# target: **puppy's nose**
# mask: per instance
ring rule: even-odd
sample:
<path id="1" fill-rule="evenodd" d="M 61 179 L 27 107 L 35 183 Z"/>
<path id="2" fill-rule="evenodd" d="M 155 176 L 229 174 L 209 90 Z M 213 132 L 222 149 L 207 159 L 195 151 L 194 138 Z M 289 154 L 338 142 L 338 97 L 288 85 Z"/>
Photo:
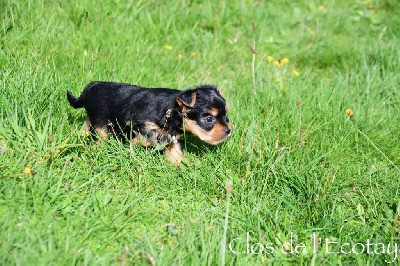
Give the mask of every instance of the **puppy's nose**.
<path id="1" fill-rule="evenodd" d="M 227 128 L 225 128 L 224 131 L 225 134 L 228 135 L 231 133 L 231 129 Z"/>

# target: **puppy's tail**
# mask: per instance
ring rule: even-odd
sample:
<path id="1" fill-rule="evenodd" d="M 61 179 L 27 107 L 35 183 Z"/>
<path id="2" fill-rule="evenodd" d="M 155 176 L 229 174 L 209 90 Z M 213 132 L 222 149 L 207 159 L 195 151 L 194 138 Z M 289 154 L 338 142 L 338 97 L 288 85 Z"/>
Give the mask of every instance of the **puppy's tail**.
<path id="1" fill-rule="evenodd" d="M 69 91 L 67 91 L 67 98 L 71 106 L 75 108 L 82 108 L 84 106 L 83 103 L 83 99 L 82 94 L 78 99 L 74 97 L 72 93 Z"/>

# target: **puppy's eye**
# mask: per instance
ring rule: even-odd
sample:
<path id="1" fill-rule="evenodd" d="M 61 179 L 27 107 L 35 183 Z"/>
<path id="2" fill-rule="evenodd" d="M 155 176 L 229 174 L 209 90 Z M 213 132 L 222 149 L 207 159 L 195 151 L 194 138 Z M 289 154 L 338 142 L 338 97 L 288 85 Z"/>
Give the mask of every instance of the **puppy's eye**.
<path id="1" fill-rule="evenodd" d="M 216 117 L 211 116 L 207 116 L 209 117 L 206 117 L 206 122 L 210 123 L 214 122 L 215 118 Z"/>

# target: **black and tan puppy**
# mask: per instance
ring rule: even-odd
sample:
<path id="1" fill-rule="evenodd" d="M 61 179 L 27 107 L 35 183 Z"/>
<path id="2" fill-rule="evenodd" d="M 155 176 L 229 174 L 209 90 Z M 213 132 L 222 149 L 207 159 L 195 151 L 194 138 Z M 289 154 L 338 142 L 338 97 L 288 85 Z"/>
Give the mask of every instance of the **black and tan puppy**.
<path id="1" fill-rule="evenodd" d="M 84 107 L 88 113 L 84 126 L 84 133 L 94 130 L 101 139 L 105 139 L 110 134 L 117 136 L 124 133 L 133 137 L 132 141 L 136 144 L 140 144 L 144 146 L 153 146 L 164 145 L 169 161 L 179 166 L 184 157 L 183 150 L 183 136 L 184 130 L 197 136 L 205 142 L 214 145 L 218 144 L 226 140 L 231 134 L 232 126 L 226 114 L 226 102 L 215 85 L 204 85 L 184 91 L 164 88 L 158 88 L 150 89 L 138 86 L 121 83 L 95 81 L 88 84 L 83 91 L 79 98 L 75 98 L 71 92 L 67 91 L 67 97 L 70 104 L 75 108 Z"/>

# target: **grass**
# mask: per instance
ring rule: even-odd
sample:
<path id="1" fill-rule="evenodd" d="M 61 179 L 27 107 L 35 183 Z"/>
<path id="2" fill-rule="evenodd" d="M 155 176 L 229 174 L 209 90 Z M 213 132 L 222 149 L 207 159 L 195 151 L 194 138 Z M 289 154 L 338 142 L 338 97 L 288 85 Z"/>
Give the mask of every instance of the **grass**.
<path id="1" fill-rule="evenodd" d="M 377 265 L 400 260 L 393 254 L 384 254 L 374 246 L 370 255 L 357 244 L 355 251 L 362 254 L 342 254 L 339 247 L 344 244 L 346 253 L 356 243 L 379 243 L 400 245 L 400 193 L 399 188 L 400 144 L 400 103 L 399 2 L 391 0 L 349 1 L 279 1 L 105 1 L 98 5 L 88 1 L 1 1 L 0 45 L 0 264 L 23 264 L 142 264 L 215 265 L 224 260 L 226 264 L 342 264 Z M 184 166 L 179 169 L 168 163 L 160 151 L 121 143 L 115 140 L 106 141 L 102 147 L 80 135 L 85 111 L 71 108 L 66 99 L 66 89 L 77 95 L 92 80 L 109 80 L 155 87 L 186 88 L 197 84 L 210 83 L 219 85 L 230 105 L 229 116 L 234 125 L 234 135 L 222 145 L 211 147 L 192 137 L 187 138 L 185 154 L 194 167 Z M 300 254 L 284 254 L 292 237 L 294 244 L 304 244 Z M 266 57 L 289 58 L 289 63 L 278 67 Z M 231 180 L 233 184 L 228 213 L 226 183 Z M 315 255 L 313 232 L 322 240 Z M 354 110 L 354 121 L 345 113 L 348 108 Z M 332 243 L 327 254 L 324 242 L 326 238 Z M 248 255 L 246 240 L 248 234 L 250 243 Z M 225 238 L 226 254 L 221 253 Z M 249 49 L 256 47 L 257 56 Z"/>

